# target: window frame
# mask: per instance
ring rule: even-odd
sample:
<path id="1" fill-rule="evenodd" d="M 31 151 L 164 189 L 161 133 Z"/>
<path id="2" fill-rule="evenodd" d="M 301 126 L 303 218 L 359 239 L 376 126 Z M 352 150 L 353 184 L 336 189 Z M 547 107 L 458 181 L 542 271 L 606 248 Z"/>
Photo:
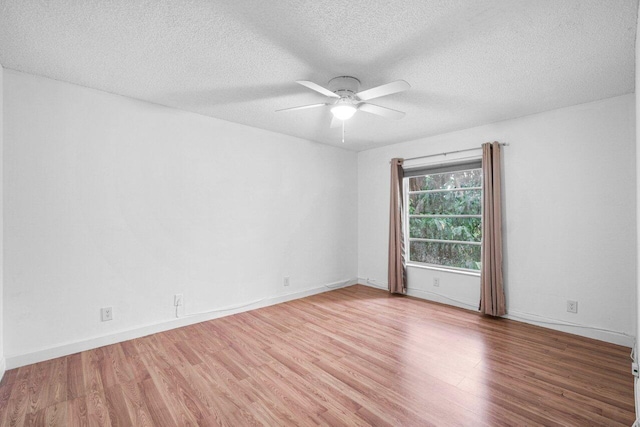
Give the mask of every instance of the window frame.
<path id="1" fill-rule="evenodd" d="M 479 270 L 436 264 L 427 263 L 411 260 L 411 247 L 410 242 L 415 241 L 438 242 L 449 244 L 468 244 L 480 246 L 482 258 L 482 239 L 485 237 L 483 232 L 480 242 L 476 242 L 418 238 L 410 238 L 410 218 L 415 217 L 426 217 L 433 218 L 437 217 L 460 218 L 480 218 L 481 222 L 484 209 L 483 186 L 483 180 L 481 180 L 480 187 L 470 187 L 451 189 L 422 190 L 410 192 L 409 187 L 409 179 L 416 177 L 441 173 L 482 169 L 482 157 L 465 158 L 464 161 L 453 161 L 445 163 L 440 163 L 405 169 L 405 175 L 402 183 L 404 212 L 403 213 L 403 234 L 404 246 L 406 249 L 406 266 L 477 276 L 480 276 L 481 271 Z M 411 215 L 409 212 L 409 198 L 410 194 L 462 191 L 469 190 L 481 190 L 480 215 L 445 215 L 441 214 L 429 215 Z"/>

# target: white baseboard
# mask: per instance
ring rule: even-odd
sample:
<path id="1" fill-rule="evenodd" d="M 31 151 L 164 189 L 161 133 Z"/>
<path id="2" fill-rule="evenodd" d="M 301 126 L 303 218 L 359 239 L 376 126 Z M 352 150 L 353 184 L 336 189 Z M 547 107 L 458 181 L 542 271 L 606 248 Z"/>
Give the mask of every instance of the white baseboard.
<path id="1" fill-rule="evenodd" d="M 2 368 L 11 369 L 68 355 L 149 335 L 234 314 L 281 303 L 357 284 L 358 279 L 350 279 L 331 283 L 287 294 L 264 298 L 258 301 L 234 308 L 234 307 L 219 309 L 210 312 L 194 314 L 160 323 L 148 325 L 88 339 L 69 343 L 54 347 L 48 348 L 25 354 L 7 356 L 6 359 L 2 359 Z"/>
<path id="2" fill-rule="evenodd" d="M 378 289 L 384 290 L 388 290 L 388 287 L 385 283 L 384 285 L 376 283 L 376 282 L 371 280 L 367 278 L 358 278 L 358 283 L 366 286 Z"/>
<path id="3" fill-rule="evenodd" d="M 467 303 L 451 299 L 443 295 L 418 289 L 409 288 L 407 291 L 407 295 L 431 301 L 449 305 L 473 311 L 478 311 L 477 304 Z M 384 290 L 388 290 L 388 286 L 385 284 L 383 285 L 370 279 L 362 278 L 358 278 L 361 284 L 378 289 Z"/>
<path id="4" fill-rule="evenodd" d="M 624 346 L 629 347 L 633 347 L 636 338 L 622 332 L 608 330 L 586 325 L 573 324 L 556 319 L 539 316 L 532 316 L 527 313 L 522 313 L 517 311 L 509 310 L 508 314 L 504 316 L 505 318 L 542 327 L 572 334 Z"/>
<path id="5" fill-rule="evenodd" d="M 443 295 L 418 289 L 409 288 L 407 291 L 407 295 L 440 303 L 461 308 L 472 311 L 478 312 L 478 304 L 468 303 L 451 299 Z"/>
<path id="6" fill-rule="evenodd" d="M 546 328 L 607 342 L 628 347 L 632 347 L 636 339 L 628 334 L 585 325 L 573 324 L 556 319 L 539 316 L 535 316 L 525 313 L 510 310 L 505 318 Z M 445 296 L 439 294 L 421 290 L 408 288 L 407 295 L 474 311 L 478 311 L 477 303 L 473 304 L 450 299 Z M 361 284 L 379 289 L 386 290 L 388 289 L 386 284 L 382 284 L 370 279 L 364 278 L 358 278 Z"/>

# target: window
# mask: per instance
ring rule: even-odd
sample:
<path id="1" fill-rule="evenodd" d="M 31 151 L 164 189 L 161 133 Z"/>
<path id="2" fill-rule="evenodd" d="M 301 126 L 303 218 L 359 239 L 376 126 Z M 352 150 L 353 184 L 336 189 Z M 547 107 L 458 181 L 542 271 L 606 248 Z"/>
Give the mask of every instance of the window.
<path id="1" fill-rule="evenodd" d="M 482 216 L 482 172 L 480 159 L 472 162 L 444 165 L 405 171 L 405 178 L 403 184 L 406 210 L 405 219 L 405 245 L 409 253 L 409 263 L 475 271 L 479 271 L 481 266 Z"/>

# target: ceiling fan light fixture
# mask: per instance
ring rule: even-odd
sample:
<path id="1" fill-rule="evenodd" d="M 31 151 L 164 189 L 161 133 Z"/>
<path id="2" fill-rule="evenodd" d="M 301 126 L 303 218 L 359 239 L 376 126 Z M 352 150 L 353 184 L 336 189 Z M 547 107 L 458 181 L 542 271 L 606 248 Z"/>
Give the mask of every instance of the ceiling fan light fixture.
<path id="1" fill-rule="evenodd" d="M 355 106 L 349 103 L 344 103 L 339 101 L 336 105 L 331 108 L 331 111 L 335 118 L 343 121 L 350 119 L 354 115 L 357 110 Z"/>

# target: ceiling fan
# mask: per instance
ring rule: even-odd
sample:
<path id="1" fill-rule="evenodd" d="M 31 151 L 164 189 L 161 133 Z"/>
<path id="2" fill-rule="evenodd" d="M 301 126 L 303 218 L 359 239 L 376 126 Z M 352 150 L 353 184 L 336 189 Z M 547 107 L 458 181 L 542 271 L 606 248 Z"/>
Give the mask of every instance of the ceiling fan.
<path id="1" fill-rule="evenodd" d="M 333 99 L 325 103 L 320 103 L 276 110 L 277 112 L 298 110 L 319 107 L 330 106 L 333 117 L 331 124 L 331 128 L 344 125 L 344 121 L 350 119 L 358 110 L 396 120 L 402 118 L 406 113 L 366 102 L 373 99 L 408 90 L 410 86 L 405 80 L 397 80 L 386 84 L 362 91 L 359 90 L 360 82 L 357 78 L 349 76 L 340 76 L 330 80 L 327 88 L 310 81 L 297 81 L 295 82 Z"/>

